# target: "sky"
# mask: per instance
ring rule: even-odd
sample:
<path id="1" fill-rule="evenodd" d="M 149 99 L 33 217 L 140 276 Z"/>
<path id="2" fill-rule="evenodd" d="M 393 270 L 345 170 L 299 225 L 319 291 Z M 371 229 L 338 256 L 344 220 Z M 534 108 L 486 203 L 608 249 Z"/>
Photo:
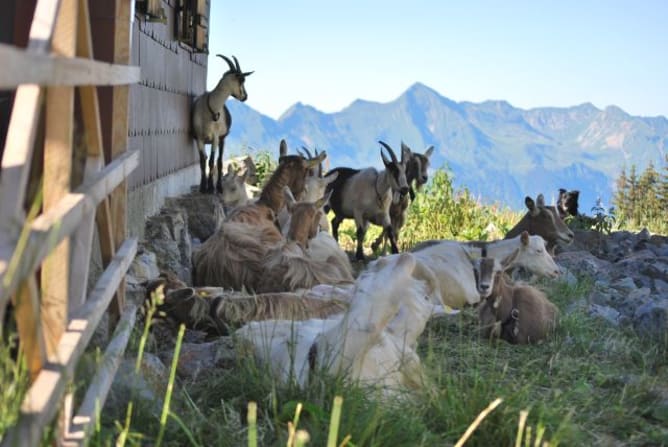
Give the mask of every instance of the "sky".
<path id="1" fill-rule="evenodd" d="M 214 54 L 235 55 L 244 71 L 256 71 L 246 82 L 249 106 L 275 119 L 298 101 L 326 112 L 335 112 L 343 109 L 356 99 L 383 102 L 393 101 L 415 82 L 421 82 L 454 101 L 506 100 L 515 107 L 528 108 L 551 106 L 564 107 L 590 102 L 600 109 L 615 104 L 630 114 L 645 116 L 668 115 L 668 0 L 529 0 L 525 1 L 429 0 L 317 0 L 243 1 L 211 0 L 208 82 L 207 89 L 212 90 L 228 66 Z"/>

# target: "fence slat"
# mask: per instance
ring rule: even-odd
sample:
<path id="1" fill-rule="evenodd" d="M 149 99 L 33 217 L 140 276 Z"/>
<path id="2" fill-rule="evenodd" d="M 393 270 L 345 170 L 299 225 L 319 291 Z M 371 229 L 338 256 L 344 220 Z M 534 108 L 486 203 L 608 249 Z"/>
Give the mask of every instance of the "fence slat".
<path id="1" fill-rule="evenodd" d="M 45 86 L 111 85 L 122 85 L 135 83 L 140 80 L 140 67 L 96 61 L 90 59 L 36 54 L 29 50 L 23 50 L 7 44 L 0 44 L 0 60 L 3 60 L 3 69 L 0 73 L 0 89 L 11 89 L 24 84 L 39 84 Z"/>
<path id="2" fill-rule="evenodd" d="M 73 132 L 74 128 L 74 89 L 70 87 L 49 87 L 46 94 L 46 123 L 44 149 L 43 188 L 43 209 L 45 213 L 57 206 L 62 198 L 69 194 L 71 189 Z M 70 237 L 64 237 L 44 260 L 41 271 L 41 284 L 42 290 L 40 310 L 48 357 L 54 354 L 61 336 L 65 331 L 67 319 L 70 261 Z M 76 49 L 76 29 L 78 0 L 62 0 L 53 35 L 52 50 L 58 54 L 68 57 L 74 57 Z"/>
<path id="3" fill-rule="evenodd" d="M 112 112 L 111 145 L 110 152 L 112 161 L 126 151 L 128 141 L 129 86 L 114 86 L 112 97 Z M 117 0 L 115 6 L 115 24 L 113 61 L 117 64 L 130 64 L 131 14 L 133 0 Z M 109 200 L 112 222 L 113 239 L 117 244 L 127 236 L 127 182 L 125 178 L 112 193 Z M 117 320 L 122 313 L 125 303 L 125 284 L 121 283 L 111 309 L 111 320 Z"/>
<path id="4" fill-rule="evenodd" d="M 90 434 L 96 420 L 99 416 L 103 407 L 126 348 L 130 336 L 136 320 L 137 305 L 130 304 L 124 311 L 119 323 L 100 363 L 100 367 L 91 382 L 86 393 L 82 403 L 72 421 L 69 433 L 66 434 L 63 445 L 68 447 L 70 446 L 85 445 L 85 441 Z"/>
<path id="5" fill-rule="evenodd" d="M 77 89 L 80 98 L 86 141 L 86 157 L 83 181 L 89 180 L 104 166 L 103 153 L 103 144 L 97 88 L 93 86 L 82 86 Z M 90 259 L 92 248 L 95 211 L 88 212 L 79 227 L 72 236 L 72 265 L 81 266 L 70 271 L 70 311 L 82 305 L 85 300 L 86 288 L 88 282 Z M 81 57 L 93 59 L 92 40 L 89 21 L 88 0 L 79 0 L 79 14 L 77 26 L 77 37 L 76 54 Z"/>
<path id="6" fill-rule="evenodd" d="M 39 323 L 40 311 L 40 304 L 38 287 L 35 275 L 31 275 L 28 279 L 21 284 L 14 298 L 15 316 L 20 341 L 32 382 L 34 381 L 42 367 L 46 361 L 46 351 L 42 328 Z"/>
<path id="7" fill-rule="evenodd" d="M 55 356 L 44 367 L 27 393 L 22 404 L 19 420 L 15 426 L 7 432 L 5 438 L 0 446 L 4 447 L 25 446 L 35 446 L 39 445 L 44 428 L 53 420 L 69 379 L 79 358 L 90 340 L 103 314 L 108 307 L 116 289 L 121 282 L 136 253 L 137 239 L 128 239 L 123 243 L 113 260 L 101 276 L 87 302 L 76 311 L 60 341 Z"/>
<path id="8" fill-rule="evenodd" d="M 36 218 L 30 226 L 26 250 L 19 254 L 21 263 L 11 258 L 15 250 L 15 246 L 0 247 L 0 308 L 4 308 L 8 296 L 14 292 L 19 282 L 36 269 L 53 246 L 72 233 L 79 223 L 85 213 L 92 210 L 123 181 L 138 164 L 138 154 L 136 150 L 123 155 L 108 165 L 90 182 L 85 183 L 62 199 L 58 206 Z"/>

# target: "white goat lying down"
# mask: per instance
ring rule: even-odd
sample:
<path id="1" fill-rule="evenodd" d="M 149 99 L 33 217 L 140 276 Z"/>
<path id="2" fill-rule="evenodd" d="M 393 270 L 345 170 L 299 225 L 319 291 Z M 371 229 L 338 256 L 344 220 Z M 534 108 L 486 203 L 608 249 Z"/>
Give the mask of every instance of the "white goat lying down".
<path id="1" fill-rule="evenodd" d="M 546 249 L 546 242 L 541 236 L 530 236 L 526 231 L 514 238 L 482 243 L 465 243 L 447 240 L 426 242 L 415 247 L 412 251 L 417 260 L 427 266 L 438 279 L 440 289 L 442 293 L 441 300 L 446 305 L 456 309 L 460 308 L 467 304 L 472 305 L 480 302 L 480 296 L 476 288 L 475 276 L 472 267 L 472 260 L 481 256 L 482 245 L 486 245 L 489 258 L 504 259 L 517 250 L 517 254 L 507 267 L 521 266 L 533 273 L 540 276 L 555 277 L 559 275 L 559 268 Z"/>
<path id="2" fill-rule="evenodd" d="M 256 357 L 270 368 L 276 378 L 284 382 L 296 381 L 299 386 L 306 386 L 310 374 L 320 371 L 335 375 L 344 374 L 349 380 L 380 387 L 387 395 L 405 387 L 416 387 L 422 384 L 421 364 L 415 349 L 418 337 L 422 332 L 435 304 L 440 301 L 436 279 L 412 254 L 404 253 L 382 258 L 369 265 L 356 281 L 348 312 L 325 319 L 314 319 L 302 321 L 269 320 L 249 323 L 236 332 L 237 336 L 252 343 Z"/>

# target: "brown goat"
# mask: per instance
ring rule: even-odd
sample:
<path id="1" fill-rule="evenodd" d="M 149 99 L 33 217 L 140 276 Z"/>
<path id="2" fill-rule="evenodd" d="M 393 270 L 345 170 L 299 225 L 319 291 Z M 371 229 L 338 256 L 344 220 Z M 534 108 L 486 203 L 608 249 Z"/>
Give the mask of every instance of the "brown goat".
<path id="1" fill-rule="evenodd" d="M 545 206 L 543 194 L 539 194 L 535 202 L 528 195 L 525 199 L 525 203 L 527 207 L 528 211 L 522 218 L 506 235 L 504 239 L 513 238 L 525 231 L 532 235 L 540 235 L 547 243 L 548 251 L 553 254 L 558 241 L 567 244 L 573 243 L 574 238 L 574 234 L 563 221 L 558 212 L 554 206 Z"/>
<path id="2" fill-rule="evenodd" d="M 178 324 L 183 323 L 190 329 L 202 330 L 211 335 L 224 335 L 250 321 L 274 319 L 283 320 L 303 320 L 311 318 L 326 318 L 335 314 L 343 313 L 348 307 L 347 303 L 337 300 L 325 300 L 303 297 L 295 293 L 288 292 L 251 295 L 245 293 L 225 291 L 220 288 L 191 288 L 185 287 L 169 291 L 166 295 L 163 303 L 158 306 L 159 315 L 164 315 Z"/>
<path id="3" fill-rule="evenodd" d="M 479 293 L 484 299 L 479 309 L 479 319 L 483 336 L 487 338 L 501 338 L 512 344 L 523 344 L 534 343 L 544 339 L 556 327 L 558 315 L 558 308 L 550 302 L 545 293 L 532 286 L 526 284 L 516 285 L 511 284 L 503 272 L 504 266 L 513 261 L 506 259 L 502 263 L 492 258 L 483 257 L 476 261 L 476 280 Z"/>
<path id="4" fill-rule="evenodd" d="M 308 160 L 298 155 L 281 156 L 280 163 L 263 188 L 258 200 L 254 203 L 236 208 L 227 216 L 226 221 L 231 222 L 243 222 L 251 224 L 257 224 L 269 222 L 277 226 L 276 217 L 285 204 L 284 187 L 288 186 L 294 197 L 300 197 L 304 190 L 306 177 L 309 171 L 320 163 L 326 156 L 326 152 L 322 151 L 316 158 Z M 286 143 L 283 139 L 280 144 L 281 153 L 288 150 Z"/>
<path id="5" fill-rule="evenodd" d="M 240 290 L 244 288 L 257 292 L 273 292 L 290 291 L 300 288 L 309 288 L 319 284 L 335 284 L 353 280 L 348 270 L 334 262 L 312 259 L 305 250 L 319 220 L 319 208 L 322 203 L 293 203 L 288 187 L 284 191 L 290 209 L 298 214 L 293 217 L 288 241 L 284 238 L 275 226 L 265 224 L 251 225 L 241 222 L 224 222 L 219 231 L 207 240 L 193 257 L 194 277 L 195 285 L 219 286 Z"/>

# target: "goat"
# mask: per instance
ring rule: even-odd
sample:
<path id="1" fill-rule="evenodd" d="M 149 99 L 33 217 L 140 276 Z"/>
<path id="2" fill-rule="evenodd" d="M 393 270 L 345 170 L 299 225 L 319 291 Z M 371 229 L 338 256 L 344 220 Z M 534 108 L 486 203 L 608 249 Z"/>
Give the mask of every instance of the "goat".
<path id="1" fill-rule="evenodd" d="M 560 188 L 556 207 L 558 211 L 561 218 L 564 219 L 568 216 L 572 216 L 577 217 L 579 214 L 578 205 L 579 194 L 579 190 L 574 190 L 568 191 L 564 188 Z"/>
<path id="2" fill-rule="evenodd" d="M 389 214 L 395 236 L 398 242 L 400 231 L 406 221 L 409 202 L 409 196 L 411 201 L 415 200 L 415 191 L 413 188 L 413 181 L 418 191 L 428 180 L 428 176 L 429 160 L 434 150 L 434 146 L 429 146 L 426 151 L 422 154 L 414 152 L 406 145 L 402 141 L 402 154 L 406 153 L 408 157 L 406 167 L 406 179 L 409 186 L 409 195 L 401 197 L 399 201 L 390 205 Z M 372 250 L 376 251 L 382 242 L 388 238 L 384 229 L 380 236 L 371 245 Z"/>
<path id="3" fill-rule="evenodd" d="M 305 320 L 311 318 L 326 318 L 332 315 L 344 313 L 349 303 L 334 299 L 325 300 L 311 298 L 290 292 L 259 294 L 251 294 L 229 291 L 214 287 L 202 287 L 192 288 L 184 286 L 165 291 L 164 301 L 157 306 L 158 313 L 178 324 L 183 323 L 190 329 L 202 330 L 213 336 L 229 334 L 231 328 L 235 329 L 251 321 L 278 319 Z M 147 294 L 146 301 L 150 300 L 151 295 Z"/>
<path id="4" fill-rule="evenodd" d="M 396 238 L 389 214 L 390 204 L 409 193 L 409 188 L 406 179 L 406 160 L 402 152 L 402 161 L 398 161 L 396 155 L 389 145 L 380 140 L 382 160 L 385 166 L 384 170 L 379 172 L 373 167 L 360 170 L 348 168 L 337 168 L 329 172 L 327 176 L 337 174 L 338 178 L 327 186 L 327 190 L 333 191 L 330 201 L 330 205 L 335 215 L 331 222 L 333 236 L 338 242 L 338 229 L 341 222 L 346 218 L 354 218 L 356 226 L 356 235 L 357 243 L 356 260 L 364 260 L 363 244 L 369 222 L 379 225 L 384 229 L 390 241 L 392 253 L 398 253 Z M 390 162 L 383 152 L 384 147 L 392 157 Z"/>
<path id="5" fill-rule="evenodd" d="M 514 238 L 488 242 L 483 242 L 433 241 L 414 247 L 412 252 L 415 257 L 433 271 L 439 282 L 442 293 L 441 301 L 451 308 L 458 309 L 466 305 L 475 305 L 481 300 L 475 285 L 475 280 L 471 265 L 471 258 L 478 257 L 484 245 L 492 257 L 503 259 L 514 252 L 518 252 L 509 266 L 521 266 L 535 274 L 554 278 L 559 275 L 559 268 L 546 249 L 546 243 L 542 237 L 524 232 Z"/>
<path id="6" fill-rule="evenodd" d="M 242 72 L 237 59 L 233 55 L 234 63 L 225 56 L 218 54 L 229 66 L 229 70 L 225 72 L 215 88 L 211 91 L 203 94 L 196 98 L 192 106 L 191 117 L 192 132 L 199 153 L 201 177 L 200 186 L 200 192 L 214 193 L 213 180 L 213 172 L 215 156 L 215 144 L 218 143 L 217 178 L 217 191 L 222 192 L 222 172 L 224 145 L 224 139 L 229 133 L 232 122 L 231 115 L 225 104 L 228 97 L 232 96 L 243 103 L 247 98 L 247 93 L 244 85 L 246 77 L 250 76 L 253 72 Z M 211 144 L 211 150 L 209 160 L 209 175 L 207 181 L 206 172 L 206 159 L 205 144 Z"/>
<path id="7" fill-rule="evenodd" d="M 528 211 L 516 225 L 506 233 L 505 238 L 511 238 L 515 237 L 524 231 L 528 231 L 529 234 L 542 236 L 547 242 L 548 251 L 553 254 L 556 246 L 560 241 L 568 245 L 572 243 L 574 239 L 574 234 L 563 221 L 559 214 L 554 206 L 545 206 L 543 194 L 539 194 L 535 202 L 528 195 L 525 199 L 525 203 Z"/>
<path id="8" fill-rule="evenodd" d="M 294 217 L 290 233 L 290 240 L 286 240 L 271 220 L 262 219 L 251 225 L 243 221 L 224 221 L 217 233 L 210 237 L 193 256 L 194 278 L 195 285 L 202 285 L 226 287 L 238 290 L 245 288 L 259 293 L 289 291 L 299 288 L 309 288 L 317 284 L 335 284 L 353 280 L 345 265 L 339 267 L 335 260 L 317 260 L 311 259 L 305 249 L 319 217 L 318 210 L 325 198 L 321 198 L 321 203 L 311 203 L 307 207 L 290 204 L 289 208 L 300 215 Z M 283 202 L 289 202 L 292 198 L 289 187 L 285 184 Z"/>
<path id="9" fill-rule="evenodd" d="M 345 314 L 323 319 L 314 319 L 302 321 L 270 321 L 252 322 L 237 330 L 235 336 L 252 343 L 256 357 L 264 364 L 283 382 L 294 381 L 303 388 L 316 371 L 343 376 L 350 381 L 377 386 L 388 396 L 402 388 L 420 386 L 423 382 L 421 365 L 415 347 L 430 313 L 422 309 L 423 303 L 437 300 L 436 285 L 430 272 L 424 275 L 422 267 L 412 254 L 405 253 L 376 260 L 357 280 L 349 307 Z M 414 330 L 401 331 L 397 325 L 395 332 L 388 330 L 389 323 L 394 320 L 402 307 L 406 315 L 402 321 L 411 323 Z"/>
<path id="10" fill-rule="evenodd" d="M 285 204 L 285 196 L 283 192 L 283 187 L 288 186 L 294 197 L 300 197 L 304 190 L 307 172 L 323 160 L 327 154 L 323 151 L 316 159 L 307 160 L 298 155 L 289 156 L 285 155 L 281 156 L 279 165 L 264 186 L 257 202 L 236 208 L 227 216 L 226 221 L 244 222 L 254 224 L 270 221 L 272 225 L 278 225 L 276 217 Z M 280 141 L 280 153 L 287 152 L 287 145 L 284 139 Z"/>
<path id="11" fill-rule="evenodd" d="M 306 177 L 303 194 L 299 200 L 309 202 L 314 202 L 325 195 L 326 191 L 327 185 L 335 180 L 338 176 L 337 172 L 328 177 L 323 178 L 322 171 L 322 162 L 321 160 L 316 168 L 311 168 Z M 284 207 L 278 214 L 278 219 L 279 225 L 285 235 L 290 225 L 290 215 Z M 319 223 L 319 229 L 323 231 L 329 231 L 329 223 L 326 214 L 322 211 Z M 316 148 L 314 157 L 306 147 L 302 147 L 305 153 L 299 152 L 305 159 L 310 160 L 318 159 L 319 155 Z M 282 154 L 280 160 L 284 159 Z"/>
<path id="12" fill-rule="evenodd" d="M 241 175 L 238 174 L 239 170 L 230 164 L 228 166 L 227 173 L 221 178 L 221 199 L 226 212 L 237 207 L 247 204 L 250 199 L 248 194 L 248 190 L 246 186 L 246 180 L 248 171 L 246 171 Z"/>
<path id="13" fill-rule="evenodd" d="M 544 339 L 548 334 L 556 328 L 558 313 L 557 307 L 549 301 L 545 293 L 534 287 L 526 284 L 516 285 L 511 284 L 503 272 L 512 261 L 514 254 L 500 262 L 496 259 L 482 256 L 475 265 L 478 289 L 484 302 L 479 309 L 479 319 L 483 336 L 487 338 L 501 338 L 512 344 L 523 344 L 534 343 Z"/>

